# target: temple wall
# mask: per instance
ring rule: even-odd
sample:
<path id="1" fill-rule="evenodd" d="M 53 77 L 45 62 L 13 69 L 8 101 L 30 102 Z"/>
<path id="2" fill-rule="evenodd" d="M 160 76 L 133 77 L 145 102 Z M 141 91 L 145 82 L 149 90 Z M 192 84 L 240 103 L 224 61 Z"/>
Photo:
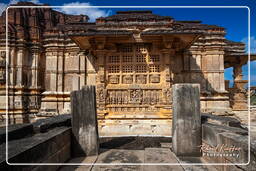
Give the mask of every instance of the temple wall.
<path id="1" fill-rule="evenodd" d="M 225 89 L 224 72 L 224 50 L 221 45 L 223 44 L 222 40 L 224 39 L 220 36 L 218 37 L 219 41 L 216 42 L 216 37 L 208 36 L 201 38 L 191 46 L 192 47 L 183 54 L 183 73 L 182 71 L 183 82 L 192 83 L 200 83 L 201 89 L 201 107 L 202 111 L 230 111 L 230 105 L 229 98 L 227 94 L 228 93 Z M 203 47 L 200 44 L 200 40 L 205 40 L 207 46 Z"/>
<path id="2" fill-rule="evenodd" d="M 46 45 L 46 57 L 45 80 L 45 91 L 42 93 L 43 95 L 40 113 L 41 112 L 56 113 L 62 114 L 60 113 L 68 113 L 70 110 L 70 100 L 69 96 L 71 91 L 77 90 L 81 88 L 86 82 L 86 58 L 85 53 L 81 51 L 77 46 L 72 43 L 67 44 L 64 46 L 60 43 L 61 44 L 56 44 L 57 48 L 51 45 Z M 66 39 L 69 41 L 71 39 Z"/>

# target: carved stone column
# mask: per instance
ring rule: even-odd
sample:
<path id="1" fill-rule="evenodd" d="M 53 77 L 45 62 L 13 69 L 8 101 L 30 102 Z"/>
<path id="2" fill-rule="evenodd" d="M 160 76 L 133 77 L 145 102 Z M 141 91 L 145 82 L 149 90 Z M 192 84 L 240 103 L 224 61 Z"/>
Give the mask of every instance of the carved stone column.
<path id="1" fill-rule="evenodd" d="M 101 50 L 96 50 L 97 62 L 96 66 L 97 70 L 96 83 L 96 95 L 97 107 L 98 111 L 97 111 L 99 119 L 100 118 L 104 118 L 106 111 L 106 98 L 107 94 L 106 87 L 105 68 L 105 56 L 107 51 L 103 49 Z"/>
<path id="2" fill-rule="evenodd" d="M 242 67 L 242 65 L 240 64 L 236 65 L 235 65 L 233 70 L 234 86 L 232 90 L 231 91 L 231 99 L 232 103 L 231 103 L 233 110 L 247 110 L 248 108 L 246 90 L 244 87 L 248 82 L 247 80 L 243 80 Z"/>
<path id="3" fill-rule="evenodd" d="M 171 89 L 173 82 L 172 83 L 173 74 L 170 69 L 172 60 L 171 61 L 171 56 L 175 55 L 174 54 L 174 52 L 170 49 L 165 49 L 161 50 L 163 60 L 161 60 L 164 64 L 164 69 L 165 74 L 163 74 L 163 79 L 167 80 L 165 81 L 164 90 L 163 94 L 164 94 L 163 102 L 170 105 L 172 103 L 171 90 Z"/>
<path id="4" fill-rule="evenodd" d="M 172 93 L 173 77 L 173 73 L 171 69 L 171 66 L 173 61 L 172 57 L 173 58 L 175 53 L 173 49 L 162 49 L 161 52 L 162 61 L 163 71 L 164 73 L 162 74 L 163 76 L 164 81 L 161 82 L 164 82 L 162 92 L 163 95 L 162 102 L 165 106 L 163 107 L 162 114 L 167 117 L 170 118 L 172 117 L 172 111 L 171 113 L 172 103 Z"/>

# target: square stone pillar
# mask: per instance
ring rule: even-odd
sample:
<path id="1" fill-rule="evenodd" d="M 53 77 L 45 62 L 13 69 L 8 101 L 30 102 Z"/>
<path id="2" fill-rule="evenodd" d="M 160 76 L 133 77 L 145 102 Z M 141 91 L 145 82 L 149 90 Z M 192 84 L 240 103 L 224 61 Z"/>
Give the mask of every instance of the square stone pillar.
<path id="1" fill-rule="evenodd" d="M 98 124 L 97 126 L 96 100 L 95 86 L 85 86 L 80 90 L 71 92 L 71 102 L 72 124 L 72 131 L 73 135 L 72 142 L 72 153 L 73 157 L 86 156 L 94 155 L 98 155 L 99 149 Z"/>
<path id="2" fill-rule="evenodd" d="M 193 157 L 201 156 L 200 147 L 202 143 L 201 136 L 201 125 L 200 102 L 200 84 L 173 84 L 173 116 L 172 133 L 173 139 L 172 137 L 173 151 L 177 156 L 188 157 L 190 156 Z"/>

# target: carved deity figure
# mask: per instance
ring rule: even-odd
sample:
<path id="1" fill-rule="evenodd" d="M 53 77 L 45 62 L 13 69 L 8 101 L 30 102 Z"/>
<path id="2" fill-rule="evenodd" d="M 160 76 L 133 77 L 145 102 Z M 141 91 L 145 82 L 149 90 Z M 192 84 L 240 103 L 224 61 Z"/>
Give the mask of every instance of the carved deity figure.
<path id="1" fill-rule="evenodd" d="M 138 89 L 134 90 L 132 90 L 131 93 L 131 100 L 130 98 L 131 102 L 135 103 L 133 102 L 138 103 L 140 103 L 142 100 L 142 90 Z"/>

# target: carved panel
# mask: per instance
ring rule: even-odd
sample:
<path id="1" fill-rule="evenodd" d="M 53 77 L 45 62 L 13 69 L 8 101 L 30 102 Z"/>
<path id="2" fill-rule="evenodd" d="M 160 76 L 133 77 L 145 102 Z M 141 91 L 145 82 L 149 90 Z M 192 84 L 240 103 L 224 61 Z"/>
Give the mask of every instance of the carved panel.
<path id="1" fill-rule="evenodd" d="M 6 72 L 5 68 L 6 64 L 6 58 L 5 60 L 6 56 L 6 52 L 4 51 L 0 51 L 0 83 L 5 83 L 6 77 Z"/>
<path id="2" fill-rule="evenodd" d="M 150 83 L 160 83 L 160 75 L 150 75 Z"/>
<path id="3" fill-rule="evenodd" d="M 6 73 L 4 69 L 1 69 L 0 72 L 0 83 L 5 83 L 5 81 Z"/>
<path id="4" fill-rule="evenodd" d="M 132 84 L 133 82 L 133 76 L 131 75 L 126 75 L 124 76 L 123 77 L 123 84 Z"/>
<path id="5" fill-rule="evenodd" d="M 146 84 L 147 82 L 147 76 L 145 75 L 136 75 L 136 83 L 139 84 Z"/>
<path id="6" fill-rule="evenodd" d="M 104 80 L 104 75 L 99 75 L 99 81 L 102 83 L 104 83 L 105 79 Z"/>
<path id="7" fill-rule="evenodd" d="M 109 90 L 107 91 L 106 100 L 107 104 L 113 105 L 112 104 L 116 105 L 135 104 L 142 104 L 146 105 L 159 104 L 161 103 L 162 91 L 161 89 L 152 89 L 154 90 L 146 89 L 121 89 L 117 90 Z M 100 89 L 99 93 L 102 93 L 98 95 L 103 97 L 103 93 Z M 125 106 L 121 106 L 119 107 L 123 107 Z"/>
<path id="8" fill-rule="evenodd" d="M 6 63 L 6 58 L 5 60 L 6 56 L 6 52 L 4 51 L 0 51 L 0 67 L 5 67 Z"/>
<path id="9" fill-rule="evenodd" d="M 109 83 L 114 84 L 119 84 L 119 76 L 115 75 L 111 75 L 113 76 L 109 76 Z"/>
<path id="10" fill-rule="evenodd" d="M 106 77 L 108 81 L 106 85 L 106 98 L 105 96 L 106 111 L 111 112 L 133 112 L 155 112 L 160 110 L 161 106 L 168 104 L 167 101 L 170 101 L 171 96 L 169 91 L 168 80 L 160 78 L 165 75 L 169 73 L 169 69 L 163 68 L 168 66 L 164 64 L 161 57 L 159 52 L 149 50 L 149 45 L 139 44 L 126 44 L 124 45 L 118 45 L 118 52 L 112 53 L 106 53 L 106 60 L 107 62 L 105 67 Z M 103 90 L 99 90 L 97 97 L 98 96 L 102 98 Z"/>

